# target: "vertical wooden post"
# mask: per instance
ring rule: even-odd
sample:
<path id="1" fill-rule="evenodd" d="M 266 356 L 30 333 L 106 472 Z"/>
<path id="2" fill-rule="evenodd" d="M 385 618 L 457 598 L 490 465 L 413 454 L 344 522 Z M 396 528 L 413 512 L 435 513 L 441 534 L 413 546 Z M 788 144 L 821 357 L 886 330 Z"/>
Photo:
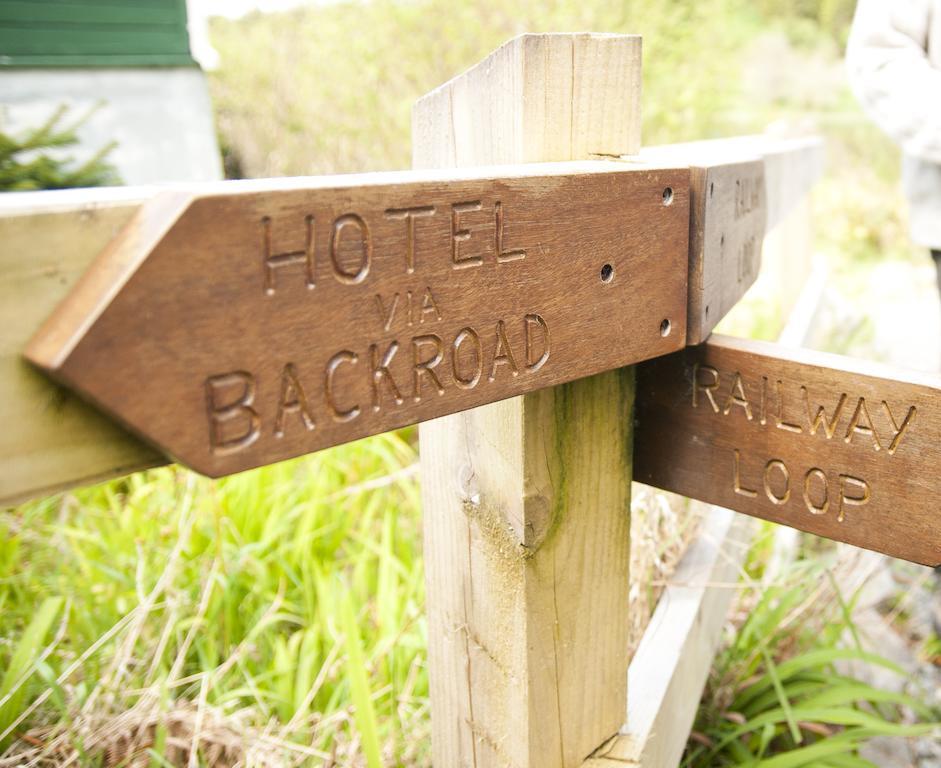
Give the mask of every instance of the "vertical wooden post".
<path id="1" fill-rule="evenodd" d="M 624 369 L 423 424 L 420 428 L 434 763 L 441 767 L 567 768 L 577 766 L 623 724 L 626 705 L 630 504 L 634 370 Z M 640 141 L 641 42 L 639 36 L 579 35 L 524 35 L 510 41 L 478 65 L 422 98 L 413 109 L 415 167 L 436 167 L 579 159 L 638 153 Z"/>

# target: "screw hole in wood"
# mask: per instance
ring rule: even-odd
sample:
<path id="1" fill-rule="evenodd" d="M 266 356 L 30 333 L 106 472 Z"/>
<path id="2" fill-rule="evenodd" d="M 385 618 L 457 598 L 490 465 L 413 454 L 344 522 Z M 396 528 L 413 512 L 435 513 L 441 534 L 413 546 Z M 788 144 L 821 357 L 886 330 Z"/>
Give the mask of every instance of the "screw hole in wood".
<path id="1" fill-rule="evenodd" d="M 662 321 L 660 325 L 660 333 L 662 337 L 666 337 L 670 335 L 671 329 L 671 324 L 670 320 L 665 318 Z"/>
<path id="2" fill-rule="evenodd" d="M 664 206 L 668 206 L 672 204 L 674 195 L 672 187 L 668 187 L 663 190 L 662 197 L 662 201 Z"/>
<path id="3" fill-rule="evenodd" d="M 612 265 L 605 263 L 601 269 L 600 274 L 601 281 L 604 283 L 610 283 L 613 279 L 614 273 L 614 269 Z"/>

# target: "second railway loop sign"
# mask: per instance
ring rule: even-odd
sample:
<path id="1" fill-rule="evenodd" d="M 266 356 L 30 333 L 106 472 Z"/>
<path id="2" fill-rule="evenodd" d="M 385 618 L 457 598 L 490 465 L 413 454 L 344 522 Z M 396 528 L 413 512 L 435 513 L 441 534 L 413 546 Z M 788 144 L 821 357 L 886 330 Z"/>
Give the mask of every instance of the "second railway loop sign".
<path id="1" fill-rule="evenodd" d="M 643 364 L 639 375 L 635 463 L 635 480 L 838 540 L 929 565 L 941 564 L 941 474 L 938 457 L 941 446 L 941 382 L 934 376 L 901 373 L 891 368 L 805 350 L 795 351 L 767 343 L 713 336 L 707 343 Z"/>
<path id="2" fill-rule="evenodd" d="M 783 215 L 789 174 L 786 151 L 773 163 L 748 151 L 698 165 L 668 151 L 639 161 L 536 164 L 481 169 L 226 183 L 159 195 L 146 203 L 29 343 L 26 357 L 171 457 L 207 475 L 221 476 L 640 361 L 634 477 L 643 482 L 835 539 L 927 564 L 941 564 L 941 522 L 935 509 L 941 486 L 937 457 L 941 439 L 939 381 L 757 342 L 711 337 L 708 333 L 755 279 L 763 233 Z"/>

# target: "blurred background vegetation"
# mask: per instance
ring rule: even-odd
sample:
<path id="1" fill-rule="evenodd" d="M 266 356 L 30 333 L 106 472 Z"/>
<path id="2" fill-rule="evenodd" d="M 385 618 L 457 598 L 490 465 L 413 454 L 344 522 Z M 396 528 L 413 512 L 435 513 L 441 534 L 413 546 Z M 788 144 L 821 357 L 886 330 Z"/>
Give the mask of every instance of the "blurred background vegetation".
<path id="1" fill-rule="evenodd" d="M 77 131 L 90 116 L 90 111 L 67 123 L 69 109 L 63 105 L 53 111 L 45 123 L 21 136 L 15 136 L 0 129 L 0 192 L 29 191 L 118 185 L 122 183 L 120 177 L 107 158 L 116 144 L 112 142 L 101 148 L 80 164 L 63 151 L 79 144 Z"/>
<path id="2" fill-rule="evenodd" d="M 210 481 L 171 466 L 0 512 L 0 765 L 73 763 L 92 766 L 235 765 L 428 765 L 428 711 L 416 438 L 405 430 L 219 481 Z M 221 61 L 209 78 L 228 176 L 253 177 L 408 168 L 411 103 L 521 31 L 639 32 L 644 38 L 644 144 L 654 144 L 757 132 L 772 124 L 784 132 L 816 130 L 828 137 L 829 173 L 816 193 L 817 249 L 828 257 L 831 281 L 858 298 L 869 280 L 867 264 L 893 262 L 928 270 L 927 258 L 908 245 L 897 181 L 897 151 L 865 119 L 846 88 L 841 59 L 854 4 L 851 0 L 571 0 L 541 4 L 522 1 L 372 0 L 307 6 L 286 12 L 214 20 L 210 35 Z M 781 605 L 802 606 L 809 570 L 801 565 L 774 596 L 748 604 L 753 626 L 721 656 L 688 756 L 690 766 L 740 764 L 740 744 L 765 757 L 801 744 L 792 712 L 755 675 L 772 682 L 779 664 L 821 645 L 836 648 L 842 632 L 814 632 L 811 627 L 849 627 L 844 601 L 831 593 L 782 625 Z M 645 576 L 666 577 L 688 531 L 683 517 L 643 491 L 635 502 L 635 518 L 648 521 L 635 546 L 646 547 Z M 860 738 L 891 731 L 902 707 L 932 719 L 925 703 L 854 689 L 829 705 L 861 711 L 855 702 L 870 701 Z M 878 357 L 870 320 L 858 314 L 838 317 L 822 331 L 817 346 Z M 752 298 L 742 332 L 774 338 L 782 321 L 767 297 Z M 839 680 L 829 657 L 813 657 L 818 689 L 800 688 L 823 711 L 819 693 Z M 810 742 L 850 729 L 862 719 L 842 713 L 843 720 L 806 731 Z M 725 715 L 736 700 L 754 725 L 752 742 Z M 764 536 L 751 557 L 750 574 L 759 577 L 767 550 Z M 636 611 L 650 613 L 656 594 L 642 586 Z M 832 550 L 816 543 L 807 557 L 825 563 Z M 786 765 L 872 765 L 864 762 L 813 762 L 813 757 Z"/>
<path id="3" fill-rule="evenodd" d="M 738 133 L 761 128 L 784 109 L 793 114 L 845 106 L 845 93 L 825 93 L 822 87 L 836 79 L 832 71 L 825 83 L 804 67 L 796 78 L 777 62 L 763 62 L 763 53 L 783 51 L 797 62 L 808 54 L 822 70 L 835 62 L 852 13 L 853 2 L 796 3 L 732 0 L 706 0 L 702 2 L 558 2 L 535 5 L 524 1 L 455 3 L 443 0 L 409 3 L 378 0 L 349 7 L 345 4 L 215 22 L 211 36 L 221 58 L 211 83 L 230 173 L 251 176 L 292 175 L 404 168 L 410 164 L 410 109 L 415 99 L 475 62 L 514 35 L 524 32 L 579 30 L 640 33 L 644 38 L 644 143 L 653 144 Z"/>

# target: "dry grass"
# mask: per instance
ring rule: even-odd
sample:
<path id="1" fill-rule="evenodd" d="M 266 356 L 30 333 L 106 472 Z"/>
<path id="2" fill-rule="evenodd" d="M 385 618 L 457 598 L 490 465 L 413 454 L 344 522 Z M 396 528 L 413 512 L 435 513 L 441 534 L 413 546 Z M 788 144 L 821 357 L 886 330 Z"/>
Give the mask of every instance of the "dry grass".
<path id="1" fill-rule="evenodd" d="M 631 656 L 641 639 L 666 584 L 699 528 L 703 507 L 685 498 L 635 483 L 632 490 L 631 547 L 630 623 L 629 646 Z"/>

